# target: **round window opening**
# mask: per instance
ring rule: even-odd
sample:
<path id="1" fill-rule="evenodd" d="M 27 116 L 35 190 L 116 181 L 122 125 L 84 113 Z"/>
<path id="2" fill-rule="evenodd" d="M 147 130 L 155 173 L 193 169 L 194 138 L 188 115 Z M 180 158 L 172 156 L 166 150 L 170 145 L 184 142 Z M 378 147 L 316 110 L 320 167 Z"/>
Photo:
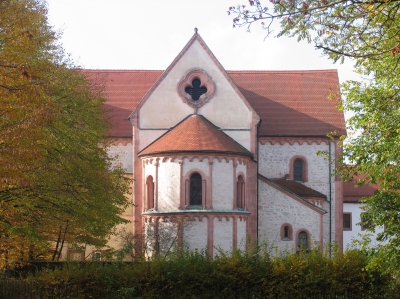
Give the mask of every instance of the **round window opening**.
<path id="1" fill-rule="evenodd" d="M 186 74 L 180 81 L 177 86 L 177 91 L 182 100 L 197 111 L 197 108 L 201 107 L 206 103 L 214 96 L 215 92 L 215 84 L 207 74 L 203 70 L 197 69 L 193 69 Z"/>
<path id="2" fill-rule="evenodd" d="M 193 101 L 198 101 L 201 95 L 205 94 L 207 93 L 207 89 L 205 86 L 201 86 L 201 82 L 200 79 L 197 78 L 192 81 L 192 85 L 185 88 L 185 92 L 191 96 Z"/>

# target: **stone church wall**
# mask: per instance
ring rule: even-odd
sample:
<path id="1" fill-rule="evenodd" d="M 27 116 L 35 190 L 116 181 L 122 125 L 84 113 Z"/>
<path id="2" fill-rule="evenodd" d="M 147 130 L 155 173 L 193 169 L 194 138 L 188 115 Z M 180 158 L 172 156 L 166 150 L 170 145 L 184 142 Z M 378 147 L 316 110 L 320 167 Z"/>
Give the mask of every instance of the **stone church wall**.
<path id="1" fill-rule="evenodd" d="M 109 157 L 113 159 L 111 166 L 113 170 L 114 169 L 121 167 L 124 171 L 125 173 L 130 174 L 132 173 L 133 167 L 133 156 L 132 150 L 133 152 L 133 147 L 131 142 L 127 143 L 125 142 L 123 143 L 118 141 L 114 144 L 112 144 L 107 147 L 107 152 Z"/>
<path id="2" fill-rule="evenodd" d="M 308 180 L 305 185 L 324 194 L 328 194 L 329 190 L 329 163 L 321 156 L 317 156 L 317 151 L 326 151 L 329 149 L 327 144 L 323 141 L 320 145 L 315 142 L 309 145 L 308 143 L 304 142 L 300 145 L 297 141 L 292 145 L 285 143 L 282 145 L 278 143 L 272 144 L 268 142 L 264 145 L 260 144 L 259 151 L 259 173 L 268 178 L 281 178 L 288 174 L 290 166 L 289 163 L 291 158 L 298 155 L 303 156 L 307 159 L 308 169 Z"/>
<path id="3" fill-rule="evenodd" d="M 287 249 L 292 250 L 297 247 L 296 242 L 297 238 L 296 233 L 303 229 L 308 231 L 310 235 L 309 237 L 313 245 L 319 244 L 319 240 L 320 214 L 292 198 L 261 181 L 259 181 L 259 206 L 258 217 L 259 221 L 258 225 L 259 229 L 259 238 L 261 242 L 266 241 L 270 245 L 276 246 L 281 250 Z M 281 232 L 281 226 L 286 223 L 290 224 L 292 227 L 292 241 L 282 241 L 280 236 Z"/>
<path id="4" fill-rule="evenodd" d="M 334 177 L 329 176 L 329 163 L 321 156 L 317 156 L 317 151 L 329 151 L 329 145 L 325 141 L 318 144 L 315 141 L 310 144 L 306 142 L 294 142 L 292 146 L 287 142 L 282 145 L 279 142 L 272 145 L 269 141 L 265 145 L 260 144 L 259 153 L 259 173 L 268 178 L 281 178 L 289 173 L 290 164 L 290 159 L 295 156 L 303 156 L 307 159 L 308 169 L 308 181 L 303 184 L 328 196 L 322 207 L 328 214 L 330 209 L 328 201 L 332 199 L 332 204 L 331 209 L 332 213 L 331 240 L 335 241 L 335 200 L 336 196 L 335 191 L 335 182 Z M 330 221 L 329 214 L 323 215 L 323 236 L 325 244 L 329 242 L 329 225 Z M 331 143 L 331 154 L 334 159 L 335 156 L 335 148 L 334 143 Z M 329 188 L 329 181 L 331 181 L 331 191 Z"/>

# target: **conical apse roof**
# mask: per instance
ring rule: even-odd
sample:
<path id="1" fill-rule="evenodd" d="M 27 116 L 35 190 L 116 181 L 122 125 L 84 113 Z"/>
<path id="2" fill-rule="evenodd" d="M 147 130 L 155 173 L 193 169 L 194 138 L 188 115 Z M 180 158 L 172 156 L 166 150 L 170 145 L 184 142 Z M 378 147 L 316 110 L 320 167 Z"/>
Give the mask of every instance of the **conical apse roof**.
<path id="1" fill-rule="evenodd" d="M 138 155 L 139 156 L 161 153 L 178 152 L 202 152 L 215 153 L 219 152 L 224 153 L 230 153 L 248 156 L 253 156 L 253 154 L 230 137 L 209 121 L 204 117 L 200 115 L 190 115 L 155 141 L 141 151 Z"/>

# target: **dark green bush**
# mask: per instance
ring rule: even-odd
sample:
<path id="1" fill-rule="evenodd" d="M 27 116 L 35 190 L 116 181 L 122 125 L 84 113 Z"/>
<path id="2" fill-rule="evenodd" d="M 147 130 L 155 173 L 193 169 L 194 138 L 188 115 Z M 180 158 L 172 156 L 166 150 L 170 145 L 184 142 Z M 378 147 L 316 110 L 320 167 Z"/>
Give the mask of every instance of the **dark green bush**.
<path id="1" fill-rule="evenodd" d="M 349 251 L 344 254 L 336 253 L 332 259 L 317 250 L 313 251 L 274 256 L 262 251 L 256 253 L 235 251 L 231 254 L 221 253 L 212 259 L 204 253 L 196 252 L 187 252 L 169 259 L 157 257 L 148 262 L 114 263 L 109 264 L 92 262 L 76 264 L 67 262 L 62 269 L 45 269 L 29 277 L 39 282 L 42 288 L 42 298 L 143 298 L 277 298 L 281 299 L 288 298 L 396 298 L 398 291 L 394 287 L 393 278 L 373 270 L 367 270 L 368 257 L 357 251 Z"/>

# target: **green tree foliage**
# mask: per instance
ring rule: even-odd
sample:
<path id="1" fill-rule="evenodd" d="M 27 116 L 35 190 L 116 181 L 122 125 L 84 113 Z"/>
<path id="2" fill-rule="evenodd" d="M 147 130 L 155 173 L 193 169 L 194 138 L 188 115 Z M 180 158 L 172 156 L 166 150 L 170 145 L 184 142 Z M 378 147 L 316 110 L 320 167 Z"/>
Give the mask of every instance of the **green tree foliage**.
<path id="1" fill-rule="evenodd" d="M 350 81 L 342 85 L 343 102 L 341 108 L 353 115 L 348 121 L 349 135 L 345 143 L 342 139 L 343 155 L 347 161 L 356 165 L 352 168 L 342 167 L 337 170 L 345 179 L 351 180 L 355 174 L 363 179 L 358 179 L 357 184 L 379 184 L 380 188 L 373 197 L 364 199 L 366 216 L 376 226 L 385 226 L 386 230 L 377 238 L 386 243 L 371 250 L 378 255 L 375 265 L 383 265 L 387 271 L 400 276 L 400 154 L 399 150 L 400 140 L 400 38 L 400 2 L 388 0 L 337 1 L 333 0 L 270 0 L 268 4 L 255 0 L 250 0 L 248 4 L 230 7 L 227 14 L 234 15 L 233 25 L 250 27 L 255 23 L 260 23 L 269 36 L 272 31 L 274 21 L 281 25 L 278 35 L 296 36 L 300 40 L 306 40 L 314 45 L 334 61 L 342 61 L 347 57 L 355 62 L 355 71 L 367 78 L 362 82 Z"/>
<path id="2" fill-rule="evenodd" d="M 39 0 L 5 0 L 0 2 L 0 248 L 1 260 L 20 258 L 25 258 L 29 247 L 44 250 L 49 246 L 49 241 L 56 241 L 60 232 L 60 225 L 63 229 L 68 222 L 68 229 L 65 235 L 67 241 L 100 245 L 104 243 L 112 227 L 125 221 L 119 215 L 129 205 L 125 196 L 128 191 L 129 180 L 123 177 L 121 170 L 112 171 L 106 149 L 107 142 L 105 138 L 108 126 L 102 110 L 104 100 L 95 82 L 89 82 L 67 58 L 57 40 L 58 36 L 48 24 L 46 2 Z"/>

